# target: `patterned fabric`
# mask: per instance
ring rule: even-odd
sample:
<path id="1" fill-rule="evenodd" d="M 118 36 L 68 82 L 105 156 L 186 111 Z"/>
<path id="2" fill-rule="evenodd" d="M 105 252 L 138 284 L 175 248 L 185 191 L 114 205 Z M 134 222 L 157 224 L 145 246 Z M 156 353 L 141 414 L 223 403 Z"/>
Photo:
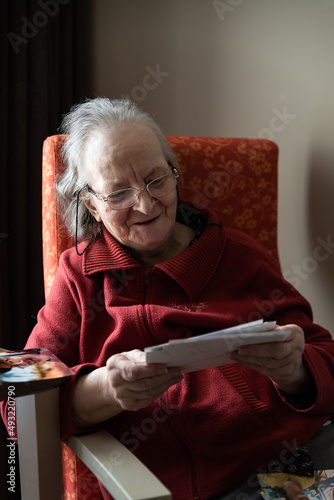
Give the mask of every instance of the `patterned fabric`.
<path id="1" fill-rule="evenodd" d="M 180 190 L 180 198 L 202 206 L 208 205 L 218 213 L 224 225 L 244 232 L 251 236 L 270 252 L 278 260 L 276 236 L 277 232 L 277 172 L 278 150 L 277 145 L 270 141 L 262 139 L 242 139 L 187 137 L 167 137 L 177 157 L 182 169 L 184 186 Z"/>
<path id="2" fill-rule="evenodd" d="M 276 235 L 277 231 L 277 172 L 278 150 L 276 143 L 263 139 L 242 139 L 191 137 L 168 137 L 167 138 L 177 156 L 183 175 L 179 185 L 180 199 L 193 202 L 199 207 L 208 205 L 216 211 L 225 226 L 236 228 L 250 235 L 264 247 L 278 260 Z M 65 136 L 57 135 L 45 139 L 43 150 L 42 210 L 43 224 L 43 253 L 45 296 L 47 297 L 57 269 L 59 256 L 65 249 L 74 245 L 74 241 L 68 236 L 61 222 L 54 198 L 53 185 L 57 176 L 62 170 L 60 153 Z M 96 478 L 66 445 L 62 443 L 64 492 L 64 500 L 95 500 L 102 499 Z"/>
<path id="3" fill-rule="evenodd" d="M 55 275 L 58 267 L 58 261 L 61 254 L 67 248 L 74 246 L 74 241 L 68 235 L 65 228 L 61 225 L 61 217 L 56 205 L 53 186 L 56 178 L 63 169 L 60 156 L 61 147 L 66 137 L 59 135 L 48 137 L 44 142 L 43 148 L 42 169 L 42 229 L 44 281 L 45 296 L 48 296 Z"/>

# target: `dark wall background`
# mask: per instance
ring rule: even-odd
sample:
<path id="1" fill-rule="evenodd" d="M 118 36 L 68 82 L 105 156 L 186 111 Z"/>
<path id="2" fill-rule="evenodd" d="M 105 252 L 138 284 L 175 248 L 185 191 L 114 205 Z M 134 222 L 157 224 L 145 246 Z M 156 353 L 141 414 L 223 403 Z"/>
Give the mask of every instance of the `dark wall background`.
<path id="1" fill-rule="evenodd" d="M 43 140 L 49 135 L 56 134 L 62 115 L 68 111 L 71 105 L 90 95 L 91 39 L 90 35 L 91 17 L 90 0 L 0 0 L 1 45 L 0 50 L 1 73 L 0 80 L 0 106 L 1 114 L 0 127 L 1 149 L 0 180 L 0 346 L 9 349 L 22 349 L 36 321 L 36 316 L 44 301 L 42 266 L 41 222 L 41 157 Z M 1 421 L 0 429 L 0 499 L 20 498 L 19 491 L 15 494 L 8 491 L 6 475 L 8 471 L 7 433 Z"/>

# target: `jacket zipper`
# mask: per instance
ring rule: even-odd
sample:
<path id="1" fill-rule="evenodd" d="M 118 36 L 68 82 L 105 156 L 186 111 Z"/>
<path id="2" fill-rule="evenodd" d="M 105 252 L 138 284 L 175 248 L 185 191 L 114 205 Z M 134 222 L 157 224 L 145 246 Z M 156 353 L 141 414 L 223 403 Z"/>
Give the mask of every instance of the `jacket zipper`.
<path id="1" fill-rule="evenodd" d="M 194 460 L 177 428 L 173 423 L 171 418 L 168 418 L 165 423 L 170 427 L 170 431 L 178 445 L 182 448 L 189 462 L 190 466 L 190 470 L 192 490 L 192 500 L 199 500 L 199 494 L 197 485 L 196 476 L 195 469 L 196 471 Z M 161 399 L 165 407 L 169 407 L 169 404 L 165 395 L 161 395 Z M 171 413 L 172 415 L 172 408 Z"/>
<path id="2" fill-rule="evenodd" d="M 146 293 L 149 281 L 149 276 L 151 271 L 149 270 L 145 270 L 144 287 L 144 304 L 146 301 Z"/>
<path id="3" fill-rule="evenodd" d="M 169 418 L 166 420 L 166 424 L 170 427 L 170 430 L 175 439 L 177 443 L 184 451 L 188 459 L 190 466 L 191 482 L 192 486 L 193 500 L 198 500 L 199 498 L 197 484 L 196 480 L 195 467 L 194 460 L 189 451 L 184 441 L 178 431 Z M 152 270 L 145 270 L 144 282 L 143 305 L 145 305 L 146 301 L 146 296 L 147 290 L 149 283 L 149 278 Z M 163 394 L 160 399 L 165 407 L 169 408 L 170 406 L 166 397 Z M 147 333 L 150 333 L 148 322 L 145 314 L 144 316 L 145 322 L 147 325 Z"/>
<path id="4" fill-rule="evenodd" d="M 155 345 L 157 341 L 151 333 L 150 325 L 148 320 L 147 319 L 147 315 L 144 307 L 143 309 L 143 314 L 142 318 L 143 322 L 145 325 L 146 335 L 150 340 L 151 344 L 149 345 Z M 149 277 L 151 273 L 151 270 L 144 270 L 144 287 L 142 298 L 142 305 L 145 306 L 146 302 L 146 296 L 149 283 Z"/>
<path id="5" fill-rule="evenodd" d="M 145 305 L 146 303 L 146 297 L 149 284 L 149 280 L 151 273 L 151 269 L 147 270 L 148 269 L 144 269 L 144 282 L 142 300 L 142 304 Z"/>

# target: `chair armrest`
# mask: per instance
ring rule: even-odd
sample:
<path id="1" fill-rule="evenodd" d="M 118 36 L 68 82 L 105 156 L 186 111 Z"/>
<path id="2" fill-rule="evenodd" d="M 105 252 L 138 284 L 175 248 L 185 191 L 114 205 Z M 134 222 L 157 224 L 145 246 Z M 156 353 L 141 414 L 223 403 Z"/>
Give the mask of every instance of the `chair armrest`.
<path id="1" fill-rule="evenodd" d="M 22 500 L 58 500 L 62 498 L 62 481 L 59 408 L 59 387 L 16 398 L 16 406 L 21 488 Z M 78 456 L 101 482 L 116 500 L 167 500 L 172 498 L 170 493 L 160 481 L 123 445 L 106 431 L 100 431 L 78 436 L 71 436 L 64 443 Z"/>
<path id="2" fill-rule="evenodd" d="M 62 496 L 62 478 L 59 410 L 59 387 L 41 392 L 16 398 L 16 423 L 17 427 L 21 490 L 21 500 L 60 500 Z"/>
<path id="3" fill-rule="evenodd" d="M 123 445 L 120 442 L 107 432 L 103 430 L 87 434 L 69 437 L 65 442 L 68 447 L 77 455 L 117 500 L 165 500 L 173 498 L 169 491 L 149 470 L 145 465 L 141 462 Z"/>

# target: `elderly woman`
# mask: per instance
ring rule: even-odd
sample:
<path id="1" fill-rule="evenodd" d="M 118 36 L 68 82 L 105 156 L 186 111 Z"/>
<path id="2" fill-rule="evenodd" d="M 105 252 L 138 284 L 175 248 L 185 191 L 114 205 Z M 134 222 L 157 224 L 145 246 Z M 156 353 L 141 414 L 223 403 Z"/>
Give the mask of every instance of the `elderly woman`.
<path id="1" fill-rule="evenodd" d="M 76 236 L 77 246 L 63 253 L 52 289 L 26 347 L 47 347 L 77 373 L 62 387 L 62 437 L 101 425 L 117 437 L 147 465 L 172 492 L 174 500 L 206 499 L 225 491 L 258 469 L 310 439 L 334 411 L 334 343 L 329 333 L 312 322 L 309 304 L 282 277 L 271 257 L 248 236 L 225 228 L 211 209 L 205 208 L 200 214 L 189 204 L 180 204 L 177 187 L 181 174 L 176 158 L 158 126 L 131 102 L 98 98 L 76 105 L 64 119 L 62 131 L 68 135 L 63 151 L 66 170 L 57 183 L 57 191 L 68 230 Z M 291 330 L 285 342 L 244 347 L 231 355 L 235 364 L 183 374 L 180 368 L 146 364 L 143 348 L 170 340 L 194 336 L 238 324 L 240 317 L 249 317 L 274 291 L 279 291 L 279 298 L 273 305 L 272 319 L 278 322 L 277 330 Z M 101 487 L 105 498 L 111 497 Z"/>

